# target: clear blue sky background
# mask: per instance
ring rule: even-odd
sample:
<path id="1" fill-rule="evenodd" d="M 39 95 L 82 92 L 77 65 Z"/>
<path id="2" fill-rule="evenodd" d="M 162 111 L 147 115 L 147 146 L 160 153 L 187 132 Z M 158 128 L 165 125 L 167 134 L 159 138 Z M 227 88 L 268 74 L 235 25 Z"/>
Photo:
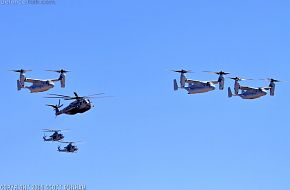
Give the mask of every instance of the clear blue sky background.
<path id="1" fill-rule="evenodd" d="M 187 76 L 194 79 L 215 80 L 216 76 L 199 72 L 205 70 L 227 70 L 236 75 L 259 79 L 269 77 L 290 81 L 290 36 L 290 2 L 285 0 L 221 1 L 206 0 L 194 1 L 148 0 L 144 1 L 122 0 L 96 1 L 56 0 L 56 5 L 0 5 L 1 35 L 0 52 L 2 90 L 1 129 L 0 184 L 85 184 L 88 189 L 113 190 L 190 190 L 194 189 L 207 190 L 278 190 L 289 189 L 290 167 L 289 112 L 290 82 L 277 84 L 276 97 L 269 96 L 253 101 L 243 100 L 237 97 L 228 99 L 226 90 L 189 96 L 183 91 L 173 92 L 172 79 L 180 77 L 169 69 L 190 69 L 196 72 Z M 67 75 L 67 88 L 61 89 L 58 83 L 50 92 L 71 95 L 75 90 L 81 95 L 103 92 L 116 97 L 112 98 L 93 100 L 95 107 L 90 111 L 81 115 L 71 116 L 62 115 L 56 118 L 46 103 L 57 103 L 57 100 L 43 99 L 48 93 L 31 94 L 25 89 L 17 93 L 16 86 L 17 74 L 8 71 L 8 69 L 34 69 L 27 76 L 35 78 L 53 78 L 59 76 L 55 73 L 49 73 L 42 70 L 63 68 L 73 71 Z M 66 140 L 80 140 L 86 142 L 79 145 L 80 151 L 76 154 L 64 154 L 56 151 L 58 143 L 43 143 L 41 129 L 50 128 L 71 129 L 66 134 Z M 254 86 L 267 86 L 265 81 L 248 81 L 243 84 Z M 226 88 L 233 85 L 233 81 L 226 81 Z"/>

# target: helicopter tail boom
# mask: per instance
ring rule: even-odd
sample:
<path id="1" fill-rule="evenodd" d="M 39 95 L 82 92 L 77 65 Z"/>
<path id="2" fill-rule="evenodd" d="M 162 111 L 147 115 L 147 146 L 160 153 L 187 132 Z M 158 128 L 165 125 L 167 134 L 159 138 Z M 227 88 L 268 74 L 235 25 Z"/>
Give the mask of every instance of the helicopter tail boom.
<path id="1" fill-rule="evenodd" d="M 65 149 L 61 149 L 60 145 L 59 147 L 58 145 L 58 151 L 61 152 L 66 152 L 66 150 Z"/>

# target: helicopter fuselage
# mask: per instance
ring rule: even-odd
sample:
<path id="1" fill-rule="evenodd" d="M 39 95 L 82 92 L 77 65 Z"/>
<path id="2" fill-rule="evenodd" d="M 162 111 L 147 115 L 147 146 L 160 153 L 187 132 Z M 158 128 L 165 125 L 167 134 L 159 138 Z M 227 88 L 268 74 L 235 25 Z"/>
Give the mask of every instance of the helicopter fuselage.
<path id="1" fill-rule="evenodd" d="M 245 91 L 240 94 L 237 95 L 239 96 L 243 99 L 256 99 L 261 97 L 267 95 L 267 94 L 266 90 L 247 90 Z"/>
<path id="2" fill-rule="evenodd" d="M 88 99 L 82 98 L 83 99 L 76 100 L 69 104 L 68 106 L 61 110 L 56 112 L 56 116 L 57 115 L 63 114 L 74 115 L 78 113 L 83 113 L 91 109 L 92 106 L 90 101 Z"/>
<path id="3" fill-rule="evenodd" d="M 188 91 L 188 94 L 192 94 L 203 93 L 208 92 L 214 90 L 215 90 L 215 85 L 209 82 L 197 82 L 193 83 L 188 83 L 190 84 L 186 87 L 183 88 Z"/>
<path id="4" fill-rule="evenodd" d="M 43 137 L 44 141 L 59 141 L 63 139 L 65 137 L 63 135 L 59 134 L 58 135 L 54 135 L 56 136 L 52 135 L 51 134 L 50 138 L 46 138 L 45 136 Z"/>
<path id="5" fill-rule="evenodd" d="M 44 81 L 42 82 L 34 83 L 30 86 L 28 87 L 24 87 L 28 89 L 29 89 L 31 93 L 43 92 L 48 90 L 54 87 L 54 83 L 51 81 Z"/>
<path id="6" fill-rule="evenodd" d="M 61 152 L 73 153 L 77 151 L 78 151 L 78 150 L 77 146 L 75 146 L 71 144 L 68 145 L 62 149 L 59 147 L 58 146 L 58 151 Z"/>

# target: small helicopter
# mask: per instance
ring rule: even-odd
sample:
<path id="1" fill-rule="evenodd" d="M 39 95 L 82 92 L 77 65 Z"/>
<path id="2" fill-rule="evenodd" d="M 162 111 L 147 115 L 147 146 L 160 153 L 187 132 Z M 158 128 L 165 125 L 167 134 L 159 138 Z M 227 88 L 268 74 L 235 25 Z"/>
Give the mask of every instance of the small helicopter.
<path id="1" fill-rule="evenodd" d="M 73 153 L 78 151 L 78 149 L 76 145 L 72 145 L 76 143 L 77 142 L 66 142 L 60 141 L 61 143 L 65 143 L 69 145 L 65 146 L 62 150 L 60 146 L 58 146 L 58 151 L 61 152 Z"/>
<path id="2" fill-rule="evenodd" d="M 182 70 L 184 69 L 180 70 L 172 70 L 175 72 L 180 73 L 180 87 L 178 86 L 177 81 L 175 78 L 173 82 L 174 86 L 174 89 L 175 91 L 179 89 L 179 88 L 184 89 L 188 91 L 188 94 L 192 94 L 203 93 L 211 91 L 216 89 L 215 84 L 219 84 L 219 89 L 222 90 L 224 89 L 224 80 L 225 82 L 224 75 L 225 75 L 231 74 L 230 73 L 222 71 L 217 72 L 205 71 L 203 72 L 220 75 L 217 81 L 203 81 L 187 79 L 185 75 L 185 73 L 189 73 L 192 71 L 188 70 Z M 185 85 L 188 84 L 187 86 Z"/>
<path id="3" fill-rule="evenodd" d="M 94 96 L 105 94 L 103 93 L 95 94 L 87 96 L 78 96 L 78 95 L 75 91 L 74 94 L 76 96 L 68 96 L 56 94 L 48 94 L 52 96 L 50 97 L 45 97 L 48 98 L 57 98 L 67 100 L 75 100 L 72 102 L 66 107 L 61 110 L 58 108 L 60 108 L 64 105 L 62 104 L 60 104 L 60 99 L 58 105 L 54 105 L 48 104 L 47 106 L 54 108 L 56 117 L 57 116 L 63 114 L 74 115 L 78 113 L 83 113 L 91 109 L 93 106 L 90 100 L 92 98 L 97 98 L 97 97 Z M 99 98 L 103 98 L 104 97 L 99 97 Z"/>
<path id="4" fill-rule="evenodd" d="M 48 71 L 60 73 L 60 75 L 58 79 L 49 79 L 45 80 L 28 78 L 25 77 L 25 73 L 33 70 L 27 70 L 21 69 L 19 70 L 11 70 L 11 71 L 20 73 L 20 77 L 17 81 L 17 89 L 18 91 L 22 89 L 22 88 L 26 88 L 30 90 L 31 93 L 43 92 L 48 90 L 54 87 L 54 82 L 60 81 L 61 87 L 61 88 L 65 88 L 65 73 L 70 72 L 62 69 L 60 70 L 45 70 Z M 25 86 L 25 82 L 32 83 L 32 85 L 30 86 Z"/>
<path id="5" fill-rule="evenodd" d="M 270 90 L 270 95 L 273 96 L 275 95 L 275 83 L 278 82 L 282 82 L 280 81 L 275 79 L 269 78 L 267 79 L 270 83 L 268 87 L 257 87 L 259 88 L 244 86 L 240 86 L 239 81 L 246 80 L 253 80 L 251 79 L 244 79 L 237 77 L 231 79 L 235 80 L 234 91 L 235 93 L 233 94 L 230 87 L 228 87 L 228 97 L 237 96 L 241 97 L 243 99 L 256 99 L 261 97 L 267 95 L 267 90 Z M 239 90 L 243 91 L 239 94 Z"/>
<path id="6" fill-rule="evenodd" d="M 49 137 L 48 139 L 46 135 L 43 136 L 43 140 L 46 141 L 59 141 L 63 139 L 64 137 L 64 135 L 59 132 L 64 131 L 62 130 L 57 130 L 47 129 L 43 129 L 44 132 L 53 132 L 53 134 L 49 136 Z"/>

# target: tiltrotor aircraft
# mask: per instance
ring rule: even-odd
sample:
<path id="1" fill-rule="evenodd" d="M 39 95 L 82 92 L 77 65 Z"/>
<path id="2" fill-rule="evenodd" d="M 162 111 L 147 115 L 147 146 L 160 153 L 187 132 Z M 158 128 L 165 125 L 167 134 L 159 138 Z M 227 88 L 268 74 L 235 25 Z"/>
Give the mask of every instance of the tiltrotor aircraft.
<path id="1" fill-rule="evenodd" d="M 177 81 L 175 78 L 173 82 L 174 86 L 174 89 L 175 91 L 179 89 L 179 88 L 184 89 L 188 91 L 188 94 L 192 94 L 203 93 L 211 91 L 216 89 L 215 84 L 219 84 L 219 89 L 222 90 L 224 89 L 224 84 L 225 80 L 224 75 L 230 74 L 230 73 L 222 71 L 219 72 L 203 71 L 206 72 L 219 75 L 219 77 L 217 81 L 203 81 L 188 79 L 186 78 L 185 73 L 188 73 L 192 71 L 181 69 L 183 70 L 172 70 L 175 72 L 180 73 L 180 86 L 178 86 Z"/>
<path id="2" fill-rule="evenodd" d="M 55 79 L 46 79 L 46 80 L 27 78 L 25 77 L 25 73 L 30 71 L 32 70 L 25 70 L 21 69 L 19 70 L 10 70 L 12 71 L 20 73 L 20 77 L 17 81 L 17 90 L 21 90 L 22 88 L 26 88 L 30 90 L 31 93 L 43 92 L 48 90 L 54 87 L 54 82 L 60 81 L 61 87 L 64 88 L 65 88 L 65 73 L 70 72 L 62 69 L 60 70 L 48 70 L 46 71 L 56 72 L 60 73 L 60 74 L 59 78 Z M 32 85 L 30 86 L 25 86 L 25 82 L 32 83 Z"/>
<path id="3" fill-rule="evenodd" d="M 65 146 L 62 150 L 60 146 L 58 146 L 58 151 L 61 152 L 73 153 L 78 151 L 78 149 L 76 145 L 72 145 L 76 143 L 77 142 L 62 142 L 61 140 L 61 143 L 65 143 L 69 145 Z"/>
<path id="4" fill-rule="evenodd" d="M 63 139 L 64 137 L 64 135 L 60 133 L 62 130 L 57 130 L 47 129 L 43 129 L 44 132 L 53 132 L 53 134 L 49 136 L 49 137 L 48 139 L 46 135 L 43 136 L 43 140 L 46 141 L 59 141 Z"/>
<path id="5" fill-rule="evenodd" d="M 48 94 L 52 96 L 50 97 L 45 97 L 48 98 L 55 98 L 67 100 L 75 100 L 72 102 L 66 107 L 60 110 L 59 107 L 60 109 L 63 105 L 64 104 L 60 104 L 60 99 L 58 105 L 54 105 L 48 104 L 47 106 L 53 107 L 55 111 L 55 115 L 57 116 L 63 114 L 74 115 L 78 113 L 83 113 L 91 109 L 93 106 L 90 100 L 90 98 L 97 98 L 94 96 L 105 94 L 103 93 L 95 94 L 88 96 L 78 96 L 78 95 L 75 91 L 74 93 L 75 97 L 74 95 L 73 97 L 64 95 L 54 94 Z"/>
<path id="6" fill-rule="evenodd" d="M 244 80 L 248 80 L 246 79 L 242 79 L 238 77 L 234 77 L 236 78 L 230 78 L 234 80 L 235 80 L 234 91 L 234 95 L 232 92 L 230 87 L 228 87 L 228 97 L 237 96 L 241 97 L 243 99 L 256 99 L 261 97 L 267 95 L 267 90 L 270 90 L 270 95 L 273 96 L 275 95 L 275 83 L 278 82 L 282 82 L 280 81 L 275 79 L 269 78 L 267 79 L 270 83 L 268 87 L 257 87 L 259 88 L 244 86 L 240 86 L 239 81 Z M 239 90 L 241 90 L 241 93 L 239 93 Z"/>

